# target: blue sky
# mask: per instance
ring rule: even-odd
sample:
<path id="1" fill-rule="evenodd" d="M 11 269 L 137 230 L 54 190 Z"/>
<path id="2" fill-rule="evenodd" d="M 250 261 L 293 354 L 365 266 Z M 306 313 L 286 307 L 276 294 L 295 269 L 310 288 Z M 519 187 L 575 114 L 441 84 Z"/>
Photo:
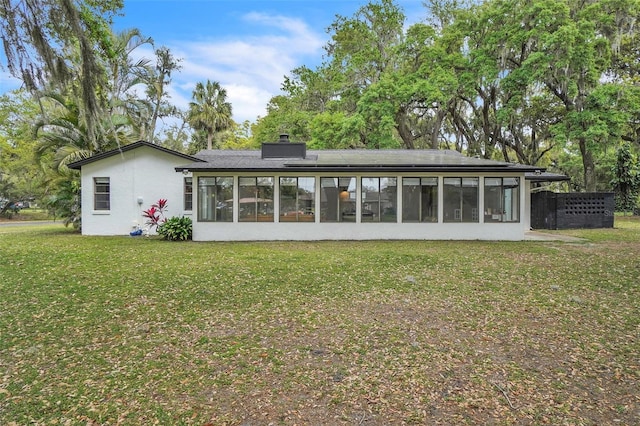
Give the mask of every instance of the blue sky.
<path id="1" fill-rule="evenodd" d="M 170 89 L 171 102 L 184 110 L 191 99 L 191 94 L 197 82 L 218 81 L 227 91 L 236 122 L 255 121 L 258 116 L 265 116 L 268 100 L 278 93 L 284 76 L 298 66 L 305 65 L 313 69 L 322 62 L 323 47 L 329 39 L 326 29 L 335 19 L 336 14 L 351 17 L 367 0 L 142 0 L 125 0 L 123 15 L 115 18 L 114 26 L 117 31 L 136 27 L 146 36 L 153 38 L 157 46 L 167 46 L 177 58 L 182 59 L 180 72 L 173 75 Z M 408 24 L 423 20 L 427 13 L 421 0 L 396 0 L 408 17 Z M 17 87 L 16 82 L 0 75 L 0 93 Z M 137 55 L 153 58 L 151 48 L 145 47 L 137 50 Z"/>

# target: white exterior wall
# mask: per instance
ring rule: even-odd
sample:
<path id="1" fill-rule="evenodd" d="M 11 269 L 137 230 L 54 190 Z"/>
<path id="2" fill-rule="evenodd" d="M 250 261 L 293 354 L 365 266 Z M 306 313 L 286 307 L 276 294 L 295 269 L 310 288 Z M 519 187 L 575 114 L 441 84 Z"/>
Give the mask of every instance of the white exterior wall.
<path id="1" fill-rule="evenodd" d="M 165 217 L 191 215 L 190 211 L 184 212 L 184 174 L 175 172 L 175 167 L 185 163 L 185 159 L 151 148 L 143 146 L 138 148 L 94 162 L 82 165 L 82 235 L 127 235 L 138 225 L 144 228 L 146 219 L 142 215 L 142 211 L 147 209 L 161 198 L 168 199 L 168 207 L 165 213 Z M 110 177 L 110 211 L 94 210 L 94 177 Z M 137 203 L 140 197 L 143 204 Z"/>
<path id="2" fill-rule="evenodd" d="M 484 175 L 458 173 L 439 176 L 438 223 L 402 223 L 400 210 L 397 223 L 371 222 L 363 223 L 346 222 L 334 223 L 320 222 L 319 214 L 315 216 L 316 222 L 278 222 L 279 200 L 279 177 L 292 175 L 275 175 L 274 202 L 275 222 L 238 222 L 238 174 L 234 178 L 234 222 L 199 222 L 196 214 L 198 193 L 197 182 L 198 177 L 224 176 L 212 173 L 194 174 L 193 184 L 194 190 L 193 240 L 198 241 L 257 241 L 280 240 L 471 240 L 523 240 L 525 235 L 525 226 L 528 231 L 529 213 L 525 198 L 530 194 L 525 189 L 527 185 L 524 174 L 509 174 L 520 178 L 520 221 L 511 223 L 484 223 L 484 214 L 479 215 L 479 223 L 443 223 L 443 177 L 479 177 L 479 211 L 484 212 Z M 350 175 L 357 178 L 357 200 L 360 200 L 360 177 L 402 177 L 396 174 L 365 173 Z M 316 212 L 320 212 L 320 183 L 318 178 L 325 176 L 329 177 L 348 176 L 343 173 L 316 175 Z M 402 196 L 401 179 L 398 179 L 398 206 L 401 206 Z M 268 173 L 242 173 L 241 176 L 274 176 Z M 356 202 L 357 218 L 360 216 L 361 202 Z M 426 174 L 405 174 L 404 177 L 429 176 Z M 500 177 L 494 173 L 485 175 L 489 177 Z M 305 173 L 301 173 L 294 176 L 312 176 Z"/>

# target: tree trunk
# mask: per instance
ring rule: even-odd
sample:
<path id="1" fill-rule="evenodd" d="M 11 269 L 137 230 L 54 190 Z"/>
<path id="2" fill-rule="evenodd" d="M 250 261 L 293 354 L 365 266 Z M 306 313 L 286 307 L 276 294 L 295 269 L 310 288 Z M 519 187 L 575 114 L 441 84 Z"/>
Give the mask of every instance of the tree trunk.
<path id="1" fill-rule="evenodd" d="M 414 140 L 413 142 L 414 137 L 406 121 L 406 116 L 402 110 L 396 113 L 396 129 L 404 144 L 406 149 L 415 149 Z"/>
<path id="2" fill-rule="evenodd" d="M 156 86 L 155 88 L 157 96 L 155 100 L 153 113 L 151 121 L 150 130 L 150 141 L 148 142 L 154 143 L 155 137 L 155 133 L 157 121 L 162 102 L 163 91 L 164 87 L 164 75 L 161 75 L 160 81 L 152 83 Z"/>
<path id="3" fill-rule="evenodd" d="M 207 148 L 208 150 L 212 150 L 213 132 L 207 132 Z"/>
<path id="4" fill-rule="evenodd" d="M 441 108 L 437 111 L 433 125 L 430 135 L 430 148 L 436 150 L 434 149 L 439 149 L 439 137 L 442 124 L 447 113 L 446 109 Z"/>
<path id="5" fill-rule="evenodd" d="M 586 192 L 596 192 L 596 180 L 595 165 L 592 152 L 587 148 L 587 141 L 582 137 L 579 141 L 579 145 L 582 157 L 584 186 Z"/>

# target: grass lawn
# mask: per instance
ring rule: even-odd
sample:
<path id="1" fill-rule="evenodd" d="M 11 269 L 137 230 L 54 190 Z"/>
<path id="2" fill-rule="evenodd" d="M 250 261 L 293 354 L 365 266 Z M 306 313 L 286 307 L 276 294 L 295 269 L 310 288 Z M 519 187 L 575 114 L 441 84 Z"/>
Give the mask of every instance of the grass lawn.
<path id="1" fill-rule="evenodd" d="M 563 425 L 640 424 L 640 220 L 616 217 L 616 229 L 563 232 L 585 238 L 584 242 L 375 242 L 171 243 L 153 239 L 122 237 L 83 237 L 59 226 L 0 228 L 0 425 L 80 425 L 127 424 L 242 425 L 559 424 Z"/>
<path id="2" fill-rule="evenodd" d="M 0 216 L 0 222 L 25 221 L 51 220 L 55 219 L 49 214 L 49 213 L 46 209 L 32 208 L 26 208 L 28 209 L 23 209 L 16 213 L 12 214 L 10 218 Z"/>

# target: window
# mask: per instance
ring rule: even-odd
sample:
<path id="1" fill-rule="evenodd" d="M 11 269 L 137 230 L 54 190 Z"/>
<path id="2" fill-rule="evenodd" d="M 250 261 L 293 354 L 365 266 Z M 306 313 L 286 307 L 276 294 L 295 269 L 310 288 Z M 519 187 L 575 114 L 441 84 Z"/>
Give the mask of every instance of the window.
<path id="1" fill-rule="evenodd" d="M 484 218 L 485 222 L 519 222 L 519 208 L 520 202 L 519 191 L 520 181 L 518 177 L 513 177 L 509 178 L 484 178 Z"/>
<path id="2" fill-rule="evenodd" d="M 280 222 L 315 222 L 315 177 L 280 177 L 280 205 L 279 218 Z"/>
<path id="3" fill-rule="evenodd" d="M 233 221 L 233 177 L 200 177 L 198 180 L 198 221 L 223 222 L 229 222 Z"/>
<path id="4" fill-rule="evenodd" d="M 94 177 L 94 210 L 110 210 L 110 177 Z"/>
<path id="5" fill-rule="evenodd" d="M 403 222 L 438 222 L 438 177 L 416 177 L 414 178 L 403 178 L 402 182 L 403 200 L 402 218 Z"/>
<path id="6" fill-rule="evenodd" d="M 361 181 L 362 187 L 361 214 L 361 222 L 397 222 L 397 179 L 393 177 L 363 177 Z"/>
<path id="7" fill-rule="evenodd" d="M 469 178 L 444 178 L 443 192 L 444 204 L 444 222 L 479 222 L 478 207 L 479 198 L 478 194 L 479 178 L 475 177 Z"/>
<path id="8" fill-rule="evenodd" d="M 274 177 L 239 177 L 239 221 L 244 222 L 274 222 L 273 204 L 274 182 Z"/>
<path id="9" fill-rule="evenodd" d="M 192 177 L 185 177 L 184 180 L 184 210 L 186 211 L 190 211 L 192 210 L 193 198 L 193 190 Z"/>
<path id="10" fill-rule="evenodd" d="M 320 222 L 356 222 L 356 177 L 339 177 L 334 178 L 328 177 L 323 177 L 320 182 L 321 190 L 321 213 Z"/>

